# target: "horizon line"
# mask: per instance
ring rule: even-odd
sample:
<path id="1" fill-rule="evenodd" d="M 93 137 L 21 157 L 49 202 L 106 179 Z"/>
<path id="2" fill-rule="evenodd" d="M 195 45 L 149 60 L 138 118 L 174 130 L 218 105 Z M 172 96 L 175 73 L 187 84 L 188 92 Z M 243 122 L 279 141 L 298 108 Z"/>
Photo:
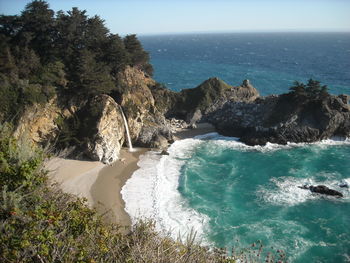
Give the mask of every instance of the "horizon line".
<path id="1" fill-rule="evenodd" d="M 133 34 L 135 34 L 138 36 L 149 36 L 170 35 L 180 35 L 199 34 L 243 34 L 248 33 L 246 34 L 253 33 L 251 34 L 262 33 L 315 33 L 333 34 L 340 33 L 350 33 L 350 30 L 241 30 L 243 31 L 238 30 L 234 30 L 224 31 L 217 30 L 215 31 L 186 31 L 182 32 L 178 31 L 172 32 L 165 32 L 139 33 L 135 33 L 119 34 L 123 36 Z"/>

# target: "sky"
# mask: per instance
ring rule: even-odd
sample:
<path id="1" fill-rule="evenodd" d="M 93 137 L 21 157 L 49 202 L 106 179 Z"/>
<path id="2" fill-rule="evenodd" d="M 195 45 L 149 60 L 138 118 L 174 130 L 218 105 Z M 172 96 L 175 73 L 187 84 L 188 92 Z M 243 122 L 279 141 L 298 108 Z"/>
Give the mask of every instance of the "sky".
<path id="1" fill-rule="evenodd" d="M 309 31 L 320 32 L 350 32 L 350 0 L 171 0 L 48 0 L 50 7 L 56 11 L 60 10 L 69 11 L 73 6 L 83 10 L 87 10 L 88 15 L 92 16 L 96 14 L 105 20 L 106 25 L 112 33 L 118 33 L 122 35 L 135 33 L 141 35 L 171 33 L 210 32 L 286 32 L 294 31 L 299 32 Z M 0 14 L 13 15 L 21 12 L 29 0 L 0 0 Z"/>

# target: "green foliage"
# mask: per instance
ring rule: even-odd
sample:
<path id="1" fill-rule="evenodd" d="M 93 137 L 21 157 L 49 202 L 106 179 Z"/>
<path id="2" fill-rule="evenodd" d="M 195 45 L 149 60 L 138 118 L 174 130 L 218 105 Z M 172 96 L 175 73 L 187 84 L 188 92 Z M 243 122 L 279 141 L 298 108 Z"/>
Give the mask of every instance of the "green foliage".
<path id="1" fill-rule="evenodd" d="M 67 12 L 60 11 L 55 14 L 46 1 L 35 0 L 26 5 L 21 15 L 17 16 L 0 15 L 0 93 L 6 100 L 5 105 L 1 106 L 0 120 L 11 119 L 28 104 L 42 103 L 49 99 L 57 93 L 60 96 L 91 96 L 99 94 L 108 94 L 117 88 L 118 82 L 116 78 L 119 72 L 125 69 L 126 65 L 132 65 L 151 75 L 153 70 L 149 62 L 149 55 L 143 49 L 135 35 L 128 36 L 123 39 L 115 34 L 111 34 L 105 26 L 104 21 L 98 16 L 88 17 L 85 10 L 80 10 L 75 7 Z M 14 106 L 19 106 L 16 110 Z"/>
<path id="2" fill-rule="evenodd" d="M 44 156 L 41 150 L 38 149 L 33 145 L 28 144 L 24 139 L 18 140 L 11 136 L 12 130 L 11 126 L 7 124 L 0 125 L 0 189 L 6 185 L 9 190 L 13 190 L 19 187 L 30 188 L 34 187 L 44 182 L 45 178 L 44 174 L 38 175 Z"/>
<path id="3" fill-rule="evenodd" d="M 153 72 L 153 67 L 148 63 L 149 61 L 149 54 L 145 51 L 144 51 L 140 42 L 137 38 L 135 34 L 131 35 L 127 35 L 124 39 L 124 44 L 126 49 L 130 55 L 131 65 L 135 66 L 144 71 L 148 74 L 152 76 Z"/>
<path id="4" fill-rule="evenodd" d="M 12 86 L 7 77 L 6 77 L 2 74 L 0 74 L 0 98 L 2 98 L 2 100 L 0 104 L 0 122 L 4 121 L 5 120 L 10 120 L 11 117 L 15 115 L 18 109 L 18 90 Z"/>
<path id="5" fill-rule="evenodd" d="M 295 81 L 293 86 L 289 88 L 292 94 L 295 94 L 296 96 L 300 96 L 312 98 L 326 97 L 329 96 L 328 89 L 329 88 L 325 85 L 321 86 L 321 84 L 318 80 L 309 79 L 307 84 L 305 85 L 304 83 L 297 81 Z"/>
<path id="6" fill-rule="evenodd" d="M 89 94 L 95 95 L 103 93 L 108 93 L 115 88 L 114 84 L 106 66 L 101 63 L 97 63 L 92 53 L 86 49 L 79 51 L 73 63 L 76 67 L 74 72 L 74 76 L 75 80 L 73 88 L 75 88 L 77 92 L 81 92 Z"/>

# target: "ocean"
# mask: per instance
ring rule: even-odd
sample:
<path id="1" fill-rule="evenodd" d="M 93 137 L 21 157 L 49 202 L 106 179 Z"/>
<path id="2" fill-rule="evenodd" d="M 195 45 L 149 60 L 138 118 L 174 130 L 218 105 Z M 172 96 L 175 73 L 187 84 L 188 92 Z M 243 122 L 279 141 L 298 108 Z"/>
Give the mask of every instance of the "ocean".
<path id="1" fill-rule="evenodd" d="M 275 252 L 283 249 L 289 262 L 350 262 L 350 190 L 339 186 L 343 183 L 350 183 L 350 139 L 338 138 L 311 144 L 289 144 L 284 146 L 273 144 L 252 147 L 239 142 L 237 138 L 224 137 L 216 133 L 212 133 L 194 138 L 177 141 L 168 148 L 169 156 L 162 156 L 155 152 L 149 152 L 139 158 L 140 169 L 135 172 L 122 189 L 127 211 L 134 222 L 139 218 L 151 218 L 155 220 L 158 229 L 170 233 L 174 238 L 183 237 L 192 230 L 196 231 L 197 240 L 206 245 L 230 248 L 252 248 L 252 244 L 263 244 L 264 251 Z M 146 50 L 150 52 L 156 80 L 165 83 L 170 89 L 177 90 L 195 87 L 209 77 L 216 76 L 233 85 L 239 85 L 243 79 L 249 79 L 262 95 L 285 93 L 294 80 L 305 81 L 309 78 L 314 78 L 329 86 L 330 92 L 334 94 L 349 93 L 350 81 L 350 34 L 277 34 L 233 34 L 150 36 L 140 38 Z M 297 187 L 306 184 L 318 185 L 322 184 L 342 192 L 343 198 L 324 197 Z M 267 256 L 262 252 L 261 257 Z"/>
<path id="2" fill-rule="evenodd" d="M 151 54 L 151 62 L 155 69 L 154 77 L 159 82 L 163 83 L 170 89 L 178 91 L 182 89 L 193 88 L 210 77 L 217 77 L 234 86 L 240 85 L 244 79 L 249 79 L 262 95 L 286 93 L 295 80 L 306 82 L 310 78 L 318 80 L 329 87 L 331 94 L 350 93 L 350 33 L 245 33 L 243 34 L 198 34 L 147 36 L 140 37 L 143 47 Z"/>

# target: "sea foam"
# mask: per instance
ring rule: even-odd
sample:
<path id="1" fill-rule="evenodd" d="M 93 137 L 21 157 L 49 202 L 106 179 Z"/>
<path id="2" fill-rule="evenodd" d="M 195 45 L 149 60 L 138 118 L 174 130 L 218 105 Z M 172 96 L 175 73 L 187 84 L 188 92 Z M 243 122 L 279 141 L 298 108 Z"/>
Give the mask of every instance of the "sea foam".
<path id="1" fill-rule="evenodd" d="M 131 217 L 133 224 L 140 219 L 152 219 L 155 221 L 157 230 L 169 234 L 175 238 L 179 237 L 184 238 L 192 231 L 196 231 L 197 240 L 207 244 L 204 233 L 208 222 L 207 217 L 190 208 L 185 199 L 182 198 L 178 190 L 180 173 L 181 168 L 184 164 L 186 159 L 190 158 L 194 148 L 202 141 L 198 139 L 188 139 L 177 141 L 168 149 L 169 155 L 160 155 L 159 152 L 149 152 L 141 156 L 138 164 L 139 168 L 126 183 L 122 189 L 121 193 L 125 203 L 125 210 Z"/>

